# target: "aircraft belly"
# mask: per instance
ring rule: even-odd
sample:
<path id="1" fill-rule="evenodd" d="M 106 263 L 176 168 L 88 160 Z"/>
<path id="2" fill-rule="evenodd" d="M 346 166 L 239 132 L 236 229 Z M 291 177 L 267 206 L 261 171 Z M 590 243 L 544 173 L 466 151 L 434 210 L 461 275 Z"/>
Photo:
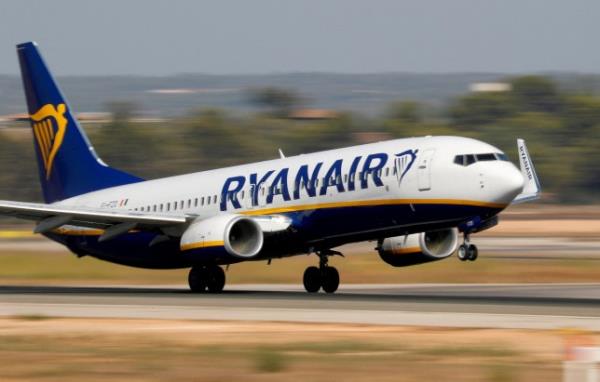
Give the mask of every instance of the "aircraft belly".
<path id="1" fill-rule="evenodd" d="M 348 206 L 336 208 L 326 208 L 283 213 L 292 220 L 292 231 L 266 236 L 264 249 L 255 257 L 247 260 L 258 260 L 273 257 L 284 257 L 302 253 L 312 248 L 316 249 L 320 246 L 335 245 L 364 240 L 371 240 L 394 235 L 455 226 L 460 222 L 475 216 L 485 219 L 497 214 L 502 208 L 495 206 L 483 206 L 460 204 L 383 204 L 371 206 Z M 88 255 L 111 262 L 138 267 L 163 269 L 188 267 L 194 264 L 209 262 L 221 264 L 235 263 L 243 260 L 231 256 L 217 248 L 209 250 L 180 252 L 178 239 L 150 244 L 157 234 L 143 231 L 132 232 L 104 242 L 97 241 L 102 232 L 91 230 L 84 234 L 80 232 L 59 234 L 53 233 L 47 234 L 48 237 L 65 245 L 79 256 Z"/>

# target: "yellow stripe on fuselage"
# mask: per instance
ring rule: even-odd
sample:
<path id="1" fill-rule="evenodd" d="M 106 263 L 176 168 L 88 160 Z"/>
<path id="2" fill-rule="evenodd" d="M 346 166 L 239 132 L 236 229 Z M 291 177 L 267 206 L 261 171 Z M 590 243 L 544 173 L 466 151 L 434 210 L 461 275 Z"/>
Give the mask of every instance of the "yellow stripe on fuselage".
<path id="1" fill-rule="evenodd" d="M 242 214 L 249 215 L 266 215 L 278 213 L 295 212 L 309 210 L 349 207 L 376 206 L 420 204 L 449 205 L 472 206 L 477 207 L 500 208 L 505 208 L 507 204 L 468 200 L 452 199 L 381 199 L 377 200 L 353 201 L 313 204 L 290 206 L 272 208 L 246 211 L 239 212 Z"/>
<path id="2" fill-rule="evenodd" d="M 224 246 L 224 241 L 206 241 L 202 242 L 199 242 L 189 243 L 179 246 L 182 251 L 201 248 L 213 247 L 217 247 Z"/>
<path id="3" fill-rule="evenodd" d="M 382 199 L 378 200 L 351 201 L 301 205 L 242 211 L 238 213 L 248 215 L 267 215 L 279 213 L 294 212 L 324 209 L 351 207 L 378 206 L 405 205 L 413 204 L 417 205 L 421 204 L 469 206 L 480 207 L 497 208 L 501 209 L 506 207 L 508 204 L 493 203 L 480 201 L 451 199 Z M 59 228 L 52 231 L 53 233 L 66 235 L 81 236 L 98 236 L 103 234 L 105 230 L 99 229 L 77 229 Z M 206 241 L 208 242 L 186 244 L 181 247 L 182 250 L 197 248 L 216 246 L 223 246 L 223 241 Z M 140 232 L 137 230 L 131 230 L 130 232 Z"/>

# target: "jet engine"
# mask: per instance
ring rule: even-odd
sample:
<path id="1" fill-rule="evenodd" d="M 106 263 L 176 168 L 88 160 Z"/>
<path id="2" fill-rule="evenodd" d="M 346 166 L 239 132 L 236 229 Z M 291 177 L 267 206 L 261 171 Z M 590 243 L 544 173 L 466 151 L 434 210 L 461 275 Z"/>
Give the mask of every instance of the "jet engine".
<path id="1" fill-rule="evenodd" d="M 395 267 L 400 267 L 414 265 L 443 259 L 453 254 L 457 248 L 458 244 L 458 232 L 456 228 L 452 228 L 402 236 L 387 238 L 379 242 L 377 249 L 382 260 Z"/>
<path id="2" fill-rule="evenodd" d="M 191 224 L 186 230 L 181 237 L 180 246 L 182 250 L 199 249 L 203 249 L 208 250 L 216 248 L 224 249 L 230 255 L 240 258 L 250 258 L 258 254 L 262 248 L 263 244 L 263 233 L 258 223 L 251 218 L 239 215 L 220 215 L 205 219 L 198 219 Z"/>

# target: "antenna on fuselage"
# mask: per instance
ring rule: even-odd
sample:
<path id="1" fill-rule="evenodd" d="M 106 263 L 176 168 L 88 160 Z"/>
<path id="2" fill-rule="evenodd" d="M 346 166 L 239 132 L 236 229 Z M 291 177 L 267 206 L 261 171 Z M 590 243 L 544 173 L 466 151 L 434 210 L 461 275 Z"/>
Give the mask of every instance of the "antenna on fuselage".
<path id="1" fill-rule="evenodd" d="M 283 152 L 282 151 L 280 147 L 278 150 L 281 160 L 282 159 L 286 158 Z"/>

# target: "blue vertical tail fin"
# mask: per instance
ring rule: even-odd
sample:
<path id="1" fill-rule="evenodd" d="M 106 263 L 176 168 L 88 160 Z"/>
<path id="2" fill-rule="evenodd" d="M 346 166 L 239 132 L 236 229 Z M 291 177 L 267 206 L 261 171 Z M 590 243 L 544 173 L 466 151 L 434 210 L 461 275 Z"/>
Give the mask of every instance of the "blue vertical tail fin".
<path id="1" fill-rule="evenodd" d="M 45 201 L 49 203 L 97 190 L 142 181 L 142 179 L 109 167 L 98 157 L 75 117 L 68 103 L 48 69 L 35 43 L 29 42 L 17 45 L 17 50 L 32 129 L 38 163 L 39 175 Z"/>

